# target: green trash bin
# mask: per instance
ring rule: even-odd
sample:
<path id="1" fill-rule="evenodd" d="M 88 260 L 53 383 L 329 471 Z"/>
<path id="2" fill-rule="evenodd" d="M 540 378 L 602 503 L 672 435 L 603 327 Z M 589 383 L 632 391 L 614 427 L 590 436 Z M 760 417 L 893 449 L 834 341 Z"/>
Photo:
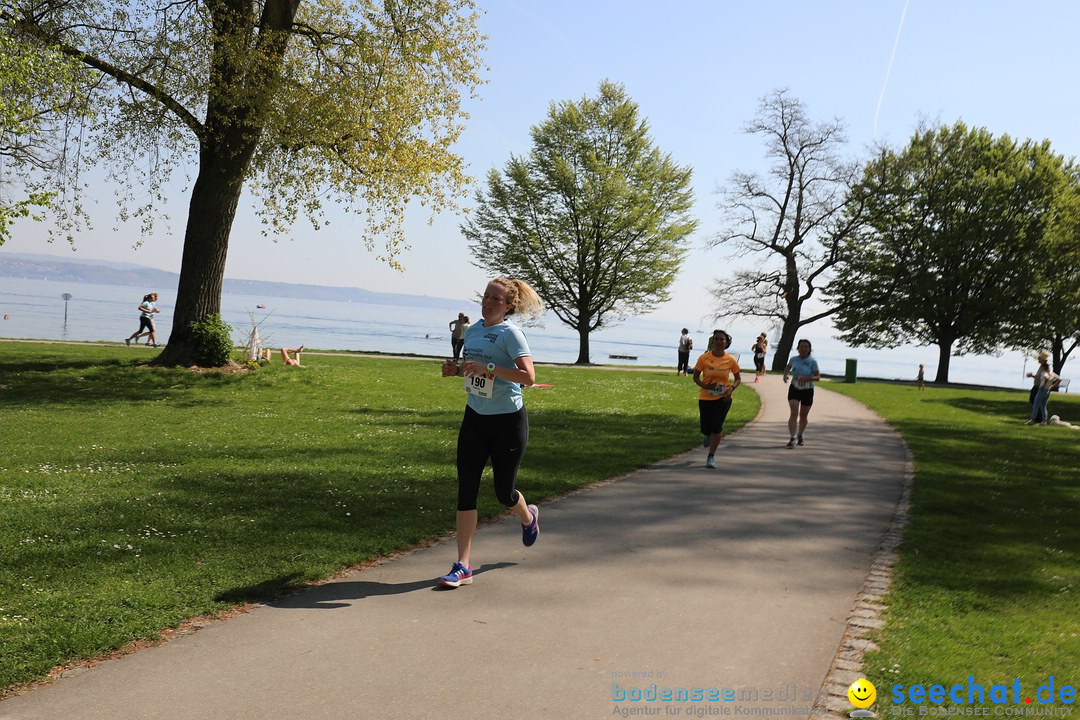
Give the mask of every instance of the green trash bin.
<path id="1" fill-rule="evenodd" d="M 855 383 L 857 376 L 857 359 L 853 358 L 846 359 L 845 383 Z"/>

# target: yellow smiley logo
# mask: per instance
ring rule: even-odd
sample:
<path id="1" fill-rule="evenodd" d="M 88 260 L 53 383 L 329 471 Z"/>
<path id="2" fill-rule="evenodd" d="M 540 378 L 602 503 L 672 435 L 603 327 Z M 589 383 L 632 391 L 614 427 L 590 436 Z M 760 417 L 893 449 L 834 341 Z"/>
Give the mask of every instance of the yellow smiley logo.
<path id="1" fill-rule="evenodd" d="M 862 678 L 851 684 L 848 690 L 848 697 L 853 706 L 859 708 L 866 708 L 873 704 L 876 698 L 876 687 L 865 678 Z"/>

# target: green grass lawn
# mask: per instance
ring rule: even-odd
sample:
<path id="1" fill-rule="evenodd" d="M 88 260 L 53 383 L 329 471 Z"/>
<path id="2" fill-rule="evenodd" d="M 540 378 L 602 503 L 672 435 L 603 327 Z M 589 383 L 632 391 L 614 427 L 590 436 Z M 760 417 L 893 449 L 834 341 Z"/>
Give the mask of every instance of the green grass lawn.
<path id="1" fill-rule="evenodd" d="M 138 365 L 153 356 L 145 349 L 1 342 L 0 359 L 0 690 L 41 678 L 55 666 L 106 653 L 200 615 L 216 613 L 236 603 L 260 599 L 452 531 L 456 492 L 454 461 L 457 430 L 465 403 L 461 379 L 441 379 L 438 361 L 305 355 L 303 369 L 273 364 L 248 373 L 197 373 L 183 369 L 151 369 Z M 518 482 L 530 503 L 636 469 L 697 445 L 697 389 L 689 379 L 649 372 L 540 367 L 537 381 L 554 387 L 525 389 L 532 435 Z M 757 415 L 757 394 L 741 388 L 728 422 L 732 430 Z M 481 494 L 480 514 L 488 518 L 501 512 L 487 483 Z M 433 578 L 446 569 L 431 567 Z"/>
<path id="2" fill-rule="evenodd" d="M 989 692 L 991 684 L 1019 681 L 1028 697 L 1054 676 L 1056 686 L 1080 687 L 1080 430 L 1023 425 L 1030 414 L 1027 391 L 928 388 L 921 393 L 911 386 L 862 382 L 852 385 L 834 383 L 827 386 L 867 404 L 902 433 L 913 452 L 916 472 L 911 512 L 887 605 L 886 626 L 878 639 L 881 651 L 867 655 L 865 674 L 876 685 L 879 703 L 888 701 L 892 685 L 966 685 L 969 674 Z M 1080 396 L 1053 394 L 1049 413 L 1080 425 Z"/>

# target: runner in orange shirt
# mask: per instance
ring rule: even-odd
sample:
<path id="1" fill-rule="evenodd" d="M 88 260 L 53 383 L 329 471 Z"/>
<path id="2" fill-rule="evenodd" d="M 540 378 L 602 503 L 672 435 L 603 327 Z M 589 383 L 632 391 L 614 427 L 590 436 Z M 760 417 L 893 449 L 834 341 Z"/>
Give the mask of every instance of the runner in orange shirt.
<path id="1" fill-rule="evenodd" d="M 730 409 L 732 401 L 732 391 L 741 384 L 740 369 L 737 360 L 730 354 L 725 351 L 732 343 L 732 337 L 724 331 L 718 330 L 713 332 L 716 340 L 710 350 L 699 357 L 694 367 L 693 377 L 695 384 L 699 386 L 699 407 L 700 425 L 703 436 L 703 446 L 708 447 L 709 451 L 705 466 L 711 469 L 715 468 L 715 454 L 722 437 L 723 424 Z"/>

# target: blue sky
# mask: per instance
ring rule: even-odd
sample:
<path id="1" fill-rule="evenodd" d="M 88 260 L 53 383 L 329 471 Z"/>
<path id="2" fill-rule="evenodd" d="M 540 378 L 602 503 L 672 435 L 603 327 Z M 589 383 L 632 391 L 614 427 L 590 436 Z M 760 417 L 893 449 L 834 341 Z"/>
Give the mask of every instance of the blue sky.
<path id="1" fill-rule="evenodd" d="M 950 124 L 958 120 L 1017 138 L 1049 139 L 1059 154 L 1080 156 L 1080 98 L 1075 91 L 1080 3 L 955 0 L 775 0 L 769 3 L 676 1 L 670 3 L 618 0 L 487 0 L 481 28 L 489 35 L 486 78 L 459 147 L 475 179 L 529 148 L 529 127 L 543 120 L 550 102 L 592 96 L 602 78 L 622 83 L 650 123 L 654 143 L 680 163 L 693 166 L 699 229 L 693 240 L 694 249 L 673 290 L 673 299 L 653 314 L 676 324 L 692 324 L 711 311 L 708 285 L 736 262 L 704 244 L 723 224 L 714 192 L 734 171 L 764 168 L 761 141 L 740 132 L 765 94 L 787 87 L 815 120 L 841 119 L 848 126 L 849 151 L 856 156 L 877 140 L 903 146 L 921 117 Z M 264 239 L 247 203 L 243 204 L 231 238 L 227 277 L 363 287 L 367 289 L 466 298 L 484 286 L 484 273 L 472 266 L 457 215 L 445 214 L 428 227 L 425 216 L 410 217 L 407 226 L 411 249 L 400 256 L 405 273 L 386 268 L 365 250 L 355 235 L 360 221 L 333 215 L 331 226 L 317 232 L 299 224 L 289 241 Z M 134 251 L 138 226 L 117 227 L 107 187 L 96 188 L 95 229 L 78 238 L 78 257 L 135 262 L 171 270 L 178 270 L 188 197 L 179 194 L 170 202 L 172 236 L 161 231 Z M 44 229 L 23 223 L 2 251 L 68 254 L 64 244 L 46 245 Z"/>

